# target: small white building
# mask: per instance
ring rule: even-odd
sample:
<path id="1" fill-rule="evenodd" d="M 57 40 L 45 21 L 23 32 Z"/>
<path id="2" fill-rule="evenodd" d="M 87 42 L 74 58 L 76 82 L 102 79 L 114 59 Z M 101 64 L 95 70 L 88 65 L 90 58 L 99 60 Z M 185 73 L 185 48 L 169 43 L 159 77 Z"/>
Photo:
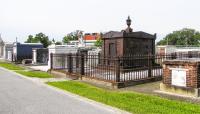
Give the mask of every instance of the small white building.
<path id="1" fill-rule="evenodd" d="M 159 55 L 165 55 L 176 52 L 176 46 L 172 45 L 157 45 L 156 48 L 156 54 Z"/>
<path id="2" fill-rule="evenodd" d="M 74 41 L 68 41 L 70 42 L 66 45 L 72 46 L 85 47 L 95 47 L 94 45 L 96 41 L 97 40 L 84 40 L 82 44 L 80 44 L 80 41 L 76 40 L 72 40 Z"/>
<path id="3" fill-rule="evenodd" d="M 4 42 L 1 37 L 1 34 L 0 36 L 0 58 L 3 57 L 3 52 L 4 54 L 3 50 L 4 52 Z"/>
<path id="4" fill-rule="evenodd" d="M 200 47 L 190 46 L 182 46 L 168 45 L 159 45 L 157 46 L 156 47 L 156 54 L 161 55 L 165 55 L 173 53 L 177 52 L 175 53 L 183 53 L 188 54 L 190 52 L 200 52 Z"/>
<path id="5" fill-rule="evenodd" d="M 12 61 L 12 58 L 13 54 L 12 56 L 13 52 L 13 48 L 14 44 L 12 43 L 5 43 L 4 45 L 3 54 L 3 58 L 6 60 Z"/>
<path id="6" fill-rule="evenodd" d="M 2 58 L 6 60 L 12 61 L 13 52 L 13 48 L 14 44 L 9 42 L 4 42 L 0 34 L 0 58 Z"/>
<path id="7" fill-rule="evenodd" d="M 200 47 L 183 47 L 177 46 L 176 48 L 176 52 L 195 52 L 199 51 L 200 53 Z"/>
<path id="8" fill-rule="evenodd" d="M 53 44 L 48 47 L 49 51 L 48 67 L 50 70 L 51 62 L 50 64 L 51 59 L 50 55 L 51 53 L 54 54 L 64 54 L 73 53 L 77 53 L 79 48 L 80 47 L 68 45 L 57 45 Z M 58 57 L 56 61 L 56 59 L 52 61 L 54 61 L 54 62 L 59 64 L 59 59 Z"/>

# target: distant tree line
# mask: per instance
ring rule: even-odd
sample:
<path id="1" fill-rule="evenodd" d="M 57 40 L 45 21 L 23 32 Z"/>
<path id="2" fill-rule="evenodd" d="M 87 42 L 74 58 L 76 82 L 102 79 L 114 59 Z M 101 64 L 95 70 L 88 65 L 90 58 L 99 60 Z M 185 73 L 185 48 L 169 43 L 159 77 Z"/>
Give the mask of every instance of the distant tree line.
<path id="1" fill-rule="evenodd" d="M 78 33 L 81 31 L 77 30 L 75 31 L 70 33 L 63 37 L 62 42 L 60 41 L 55 41 L 54 39 L 51 41 L 50 41 L 48 36 L 41 32 L 35 35 L 36 36 L 31 35 L 30 34 L 25 42 L 26 43 L 39 43 L 43 44 L 44 48 L 46 48 L 53 43 L 57 44 L 55 45 L 60 45 L 68 43 L 71 41 L 76 40 L 78 40 L 78 36 L 79 38 Z M 101 47 L 103 42 L 101 36 L 102 38 L 102 33 L 100 33 L 99 38 L 98 36 L 96 43 L 95 41 L 95 46 L 100 47 Z"/>
<path id="2" fill-rule="evenodd" d="M 184 45 L 188 46 L 186 45 L 200 46 L 200 32 L 195 30 L 196 29 L 184 28 L 182 29 L 177 31 L 173 31 L 173 32 L 167 35 L 163 39 L 158 42 L 157 41 L 157 45 Z"/>
<path id="3" fill-rule="evenodd" d="M 25 43 L 39 43 L 43 44 L 44 48 L 46 48 L 52 43 L 49 39 L 48 36 L 47 36 L 43 33 L 42 32 L 35 35 L 36 36 L 30 35 L 29 34 L 27 41 L 26 39 Z"/>

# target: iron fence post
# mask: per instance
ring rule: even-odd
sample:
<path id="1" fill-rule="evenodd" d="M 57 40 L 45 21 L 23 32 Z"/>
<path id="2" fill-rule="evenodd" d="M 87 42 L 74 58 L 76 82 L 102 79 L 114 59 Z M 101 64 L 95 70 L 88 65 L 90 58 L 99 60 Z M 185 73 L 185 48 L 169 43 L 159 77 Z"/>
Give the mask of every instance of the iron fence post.
<path id="1" fill-rule="evenodd" d="M 53 53 L 50 53 L 50 70 L 54 69 L 53 68 Z"/>
<path id="2" fill-rule="evenodd" d="M 118 56 L 116 59 L 116 70 L 115 68 L 116 72 L 116 82 L 120 82 L 120 58 Z"/>
<path id="3" fill-rule="evenodd" d="M 76 68 L 79 68 L 79 56 L 80 56 L 77 52 L 76 54 Z"/>
<path id="4" fill-rule="evenodd" d="M 11 61 L 14 62 L 13 56 L 13 52 L 11 55 Z"/>
<path id="5" fill-rule="evenodd" d="M 63 54 L 61 57 L 62 64 L 61 62 L 62 68 L 63 70 L 65 67 L 65 56 Z"/>
<path id="6" fill-rule="evenodd" d="M 67 61 L 68 67 L 68 72 L 71 73 L 72 73 L 72 66 L 73 68 L 72 63 L 72 54 L 70 53 L 66 56 L 68 56 L 67 60 L 69 61 Z"/>
<path id="7" fill-rule="evenodd" d="M 152 77 L 152 57 L 150 53 L 148 56 L 148 77 Z"/>
<path id="8" fill-rule="evenodd" d="M 85 67 L 84 63 L 85 65 L 84 60 L 84 54 L 81 54 L 81 78 L 84 74 L 85 76 L 85 68 L 83 67 Z"/>
<path id="9" fill-rule="evenodd" d="M 98 53 L 98 64 L 101 64 L 100 59 L 100 53 Z"/>

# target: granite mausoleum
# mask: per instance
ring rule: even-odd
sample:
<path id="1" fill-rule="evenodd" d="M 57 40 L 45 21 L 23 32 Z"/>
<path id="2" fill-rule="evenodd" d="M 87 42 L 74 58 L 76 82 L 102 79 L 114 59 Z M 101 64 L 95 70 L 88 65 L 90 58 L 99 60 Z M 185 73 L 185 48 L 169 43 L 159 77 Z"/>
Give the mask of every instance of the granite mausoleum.
<path id="1" fill-rule="evenodd" d="M 134 32 L 132 28 L 130 27 L 131 23 L 131 20 L 129 16 L 127 20 L 126 20 L 128 27 L 120 32 L 112 31 L 109 32 L 104 34 L 103 37 L 103 56 L 108 57 L 121 57 L 127 55 L 146 55 L 150 54 L 154 55 L 155 53 L 155 44 L 156 34 L 152 35 L 148 33 L 140 31 L 138 32 Z"/>
<path id="2" fill-rule="evenodd" d="M 129 16 L 128 19 L 126 21 L 128 27 L 120 32 L 112 31 L 109 32 L 104 34 L 102 40 L 103 38 L 103 43 L 102 52 L 101 56 L 108 59 L 106 61 L 102 62 L 104 65 L 111 65 L 116 64 L 110 59 L 120 58 L 120 66 L 123 66 L 123 68 L 143 67 L 144 67 L 154 63 L 153 59 L 152 58 L 149 62 L 147 58 L 143 58 L 146 60 L 140 61 L 135 60 L 130 63 L 130 59 L 136 59 L 136 56 L 140 58 L 143 57 L 148 56 L 155 55 L 155 44 L 156 34 L 153 35 L 142 31 L 134 32 L 132 28 L 130 27 L 131 23 L 131 20 Z"/>

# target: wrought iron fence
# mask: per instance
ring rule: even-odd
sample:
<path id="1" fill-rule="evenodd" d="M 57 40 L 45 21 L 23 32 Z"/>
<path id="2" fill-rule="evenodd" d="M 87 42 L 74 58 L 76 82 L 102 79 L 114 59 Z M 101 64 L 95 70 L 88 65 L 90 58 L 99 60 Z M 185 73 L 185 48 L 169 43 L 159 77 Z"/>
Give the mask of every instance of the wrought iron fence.
<path id="1" fill-rule="evenodd" d="M 101 80 L 112 82 L 126 82 L 138 80 L 142 80 L 151 78 L 155 78 L 163 76 L 162 75 L 162 71 L 161 62 L 163 58 L 163 57 L 154 56 L 150 55 L 131 55 L 120 57 L 104 57 L 97 53 L 89 54 L 74 54 L 68 53 L 70 54 L 51 54 L 51 69 L 61 70 L 66 72 L 67 73 L 96 79 Z"/>
<path id="2" fill-rule="evenodd" d="M 134 81 L 152 79 L 161 79 L 162 75 L 162 65 L 163 61 L 167 60 L 176 59 L 198 59 L 200 58 L 200 54 L 191 54 L 193 53 L 187 54 L 174 53 L 167 55 L 128 55 L 121 57 L 109 57 L 101 56 L 101 55 L 97 53 L 89 54 L 77 54 L 79 53 L 74 54 L 68 53 L 70 54 L 51 54 L 51 69 L 55 69 L 65 71 L 66 73 L 78 75 L 78 76 L 92 78 L 105 81 L 117 83 L 124 83 Z"/>

